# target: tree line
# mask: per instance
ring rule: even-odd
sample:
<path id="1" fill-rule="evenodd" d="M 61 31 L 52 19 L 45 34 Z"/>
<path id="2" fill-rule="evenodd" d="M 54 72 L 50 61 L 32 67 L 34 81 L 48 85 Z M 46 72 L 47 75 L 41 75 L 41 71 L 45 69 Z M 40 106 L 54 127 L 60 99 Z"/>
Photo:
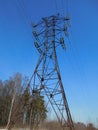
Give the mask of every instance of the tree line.
<path id="1" fill-rule="evenodd" d="M 30 91 L 30 87 L 27 87 L 28 82 L 28 78 L 26 77 L 24 77 L 20 74 L 18 73 L 13 76 L 9 78 L 10 79 L 4 81 L 0 80 L 0 126 L 3 127 L 7 126 L 8 128 L 9 129 L 10 129 L 15 126 L 20 126 L 24 125 L 28 126 L 31 125 L 31 127 L 35 127 L 36 128 L 40 122 L 44 121 L 46 119 L 47 111 L 45 106 L 44 97 L 37 93 L 36 94 L 32 96 L 32 93 Z M 11 114 L 10 117 L 9 119 L 9 114 Z M 13 98 L 15 98 L 13 103 Z M 11 109 L 12 106 L 12 111 Z"/>

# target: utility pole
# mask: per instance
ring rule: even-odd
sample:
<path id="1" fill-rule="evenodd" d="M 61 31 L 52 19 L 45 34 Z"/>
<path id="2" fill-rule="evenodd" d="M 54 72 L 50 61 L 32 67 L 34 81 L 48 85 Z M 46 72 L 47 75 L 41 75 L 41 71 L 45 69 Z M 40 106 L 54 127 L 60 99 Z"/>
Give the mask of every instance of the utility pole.
<path id="1" fill-rule="evenodd" d="M 60 124 L 62 129 L 65 130 L 66 128 L 70 130 L 74 130 L 74 126 L 69 108 L 64 89 L 60 72 L 57 56 L 57 49 L 60 45 L 64 50 L 66 50 L 66 46 L 64 42 L 67 38 L 68 36 L 68 25 L 69 19 L 68 17 L 64 17 L 59 14 L 55 15 L 54 15 L 47 17 L 42 18 L 40 22 L 39 23 L 35 25 L 33 23 L 33 35 L 35 39 L 34 44 L 39 53 L 39 59 L 37 64 L 35 68 L 33 76 L 32 76 L 30 85 L 32 90 L 32 95 L 34 95 L 39 92 L 39 94 L 44 96 L 45 101 L 49 103 L 52 107 Z M 32 125 L 32 116 L 30 117 L 31 121 L 30 121 Z"/>

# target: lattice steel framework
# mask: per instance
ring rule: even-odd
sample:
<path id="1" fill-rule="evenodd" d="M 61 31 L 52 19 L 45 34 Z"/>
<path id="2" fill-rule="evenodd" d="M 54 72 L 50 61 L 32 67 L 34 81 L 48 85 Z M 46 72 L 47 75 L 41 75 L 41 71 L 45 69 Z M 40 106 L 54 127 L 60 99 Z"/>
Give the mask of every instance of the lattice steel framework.
<path id="1" fill-rule="evenodd" d="M 58 14 L 56 15 L 54 15 L 47 17 L 42 18 L 40 22 L 39 23 L 35 25 L 33 23 L 33 35 L 35 39 L 34 44 L 39 53 L 39 59 L 34 71 L 34 73 L 31 79 L 30 84 L 30 85 L 32 89 L 32 94 L 35 95 L 39 92 L 40 95 L 44 96 L 44 98 L 47 106 L 49 104 L 51 105 L 53 109 L 62 128 L 62 129 L 66 129 L 66 125 L 70 130 L 74 130 L 74 127 L 68 104 L 64 90 L 64 88 L 61 77 L 58 62 L 56 50 L 58 46 L 60 46 L 64 49 L 66 49 L 66 46 L 64 42 L 68 35 L 68 29 L 69 19 L 68 17 L 64 17 Z"/>

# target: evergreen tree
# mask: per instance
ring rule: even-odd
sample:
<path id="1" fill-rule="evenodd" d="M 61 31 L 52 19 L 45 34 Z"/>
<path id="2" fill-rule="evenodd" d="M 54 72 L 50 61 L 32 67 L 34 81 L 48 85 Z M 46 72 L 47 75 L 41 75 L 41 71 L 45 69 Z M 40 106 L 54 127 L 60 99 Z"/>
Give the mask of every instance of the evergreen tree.
<path id="1" fill-rule="evenodd" d="M 47 111 L 45 105 L 44 98 L 37 93 L 36 94 L 32 96 L 28 87 L 24 86 L 23 79 L 21 74 L 16 74 L 15 76 L 4 82 L 0 81 L 0 126 L 6 126 L 8 122 L 9 114 L 11 106 L 11 103 L 14 95 L 15 93 L 15 99 L 13 105 L 11 114 L 10 123 L 8 125 L 8 129 L 11 129 L 15 124 L 17 127 L 17 123 L 20 126 L 24 124 L 27 125 L 29 125 L 30 123 L 30 119 L 32 120 L 31 123 L 31 126 L 35 126 L 39 123 L 45 119 L 46 119 L 46 113 Z M 15 83 L 16 85 L 16 90 L 15 87 Z"/>

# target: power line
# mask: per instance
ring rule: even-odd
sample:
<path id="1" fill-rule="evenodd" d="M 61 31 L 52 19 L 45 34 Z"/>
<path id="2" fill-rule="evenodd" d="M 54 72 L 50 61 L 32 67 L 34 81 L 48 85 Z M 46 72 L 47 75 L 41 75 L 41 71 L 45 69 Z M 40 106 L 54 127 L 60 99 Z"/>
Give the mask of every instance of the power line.
<path id="1" fill-rule="evenodd" d="M 81 73 L 81 68 L 78 61 L 80 58 L 77 49 L 74 43 L 74 47 L 71 41 L 70 37 L 68 39 L 69 40 L 69 44 L 72 51 L 71 51 L 72 52 L 72 55 L 74 57 L 75 65 L 76 65 L 76 67 L 79 73 L 79 76 L 80 76 L 80 80 L 82 84 L 81 89 L 83 91 L 84 94 L 83 96 L 85 95 L 85 97 L 87 97 L 87 93 L 86 93 L 88 90 L 86 90 L 86 88 L 84 89 L 84 87 L 83 86 L 88 86 L 88 84 L 87 84 L 87 79 L 85 74 L 85 72 L 83 72 L 83 69 Z M 83 77 L 85 77 L 85 81 Z M 70 31 L 71 31 L 71 28 L 70 28 Z M 83 72 L 83 75 L 82 75 L 82 72 Z M 87 85 L 84 85 L 84 83 Z M 75 53 L 77 54 L 75 55 Z M 86 104 L 88 103 L 86 102 Z M 72 32 L 71 35 L 72 35 Z M 78 59 L 78 60 L 75 59 Z M 77 57 L 76 57 L 77 56 Z M 85 90 L 86 90 L 86 91 Z M 87 99 L 87 98 L 86 98 Z"/>
<path id="2" fill-rule="evenodd" d="M 25 5 L 23 1 L 17 0 L 16 1 L 17 4 L 16 5 L 18 9 L 19 9 L 21 13 L 24 17 L 25 19 L 25 23 L 27 21 L 26 25 L 28 22 L 28 21 L 31 21 L 31 19 L 27 13 L 27 10 Z"/>
<path id="3" fill-rule="evenodd" d="M 58 10 L 57 1 L 55 0 L 55 5 L 56 13 L 58 13 Z"/>
<path id="4" fill-rule="evenodd" d="M 13 0 L 13 3 L 19 13 L 20 18 L 25 27 L 26 28 L 24 28 L 28 36 L 29 35 L 30 35 L 32 31 L 30 31 L 29 30 L 29 28 L 31 24 L 32 20 L 30 16 L 29 14 L 28 16 L 27 10 L 27 6 L 26 8 L 25 2 L 19 0 L 15 0 L 14 2 Z M 32 48 L 33 50 L 35 49 L 33 48 Z M 29 32 L 28 34 L 28 30 Z"/>

